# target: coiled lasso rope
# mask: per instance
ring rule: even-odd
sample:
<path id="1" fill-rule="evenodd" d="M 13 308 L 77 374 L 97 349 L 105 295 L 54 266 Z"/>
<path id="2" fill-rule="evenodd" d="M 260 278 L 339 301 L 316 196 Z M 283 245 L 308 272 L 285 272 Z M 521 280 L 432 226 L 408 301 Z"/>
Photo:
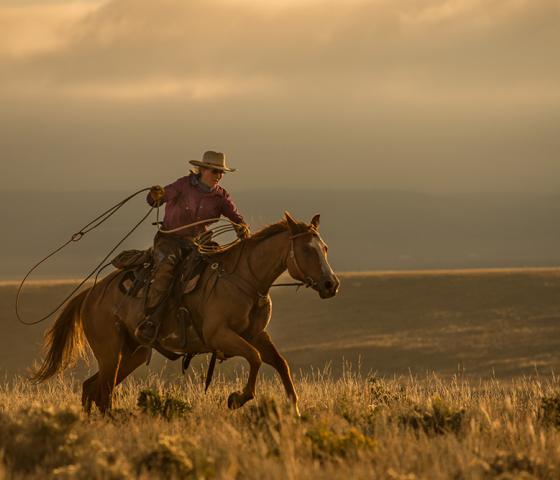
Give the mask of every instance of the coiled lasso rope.
<path id="1" fill-rule="evenodd" d="M 193 239 L 193 243 L 201 254 L 216 254 L 225 252 L 240 242 L 240 239 L 238 238 L 228 243 L 220 245 L 209 243 L 211 240 L 221 235 L 231 232 L 237 233 L 240 229 L 246 228 L 245 226 L 234 222 L 229 219 L 221 217 L 217 217 L 199 221 L 181 226 L 173 229 L 165 230 L 159 228 L 159 231 L 164 234 L 171 234 L 196 226 L 219 221 L 225 221 L 227 224 L 210 228 Z"/>

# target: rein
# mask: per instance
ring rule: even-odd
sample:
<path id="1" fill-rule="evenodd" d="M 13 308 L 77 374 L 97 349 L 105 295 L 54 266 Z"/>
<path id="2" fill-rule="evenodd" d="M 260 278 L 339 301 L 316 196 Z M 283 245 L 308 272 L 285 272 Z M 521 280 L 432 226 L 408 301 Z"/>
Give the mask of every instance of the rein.
<path id="1" fill-rule="evenodd" d="M 225 276 L 233 277 L 238 282 L 237 285 L 242 291 L 250 297 L 258 296 L 261 299 L 267 298 L 268 291 L 264 294 L 259 291 L 257 287 L 247 280 L 236 273 L 244 248 L 246 244 L 241 241 L 241 247 L 237 256 L 234 262 L 234 266 L 229 272 L 225 270 L 219 262 L 210 263 L 208 258 L 204 259 L 209 263 L 211 269 L 217 274 L 218 278 L 222 278 Z M 299 287 L 303 286 L 307 287 L 314 287 L 318 284 L 303 272 L 296 258 L 294 247 L 294 240 L 299 237 L 306 235 L 316 235 L 317 231 L 312 226 L 309 230 L 294 235 L 290 235 L 290 250 L 288 256 L 291 258 L 296 270 L 296 274 L 304 280 L 299 282 L 279 283 L 272 284 L 269 288 L 275 287 L 294 286 Z M 247 267 L 251 276 L 258 282 L 258 280 L 251 265 L 250 258 L 247 258 Z"/>

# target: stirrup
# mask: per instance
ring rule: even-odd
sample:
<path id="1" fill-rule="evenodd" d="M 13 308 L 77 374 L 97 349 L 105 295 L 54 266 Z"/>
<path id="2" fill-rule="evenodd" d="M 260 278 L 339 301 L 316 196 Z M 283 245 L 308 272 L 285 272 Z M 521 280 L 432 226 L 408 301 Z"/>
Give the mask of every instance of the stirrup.
<path id="1" fill-rule="evenodd" d="M 151 346 L 156 340 L 158 336 L 159 330 L 159 323 L 155 322 L 148 318 L 141 322 L 136 328 L 134 332 L 135 337 L 140 343 L 144 345 Z M 153 332 L 146 332 L 146 328 L 150 329 L 148 328 L 153 327 Z"/>

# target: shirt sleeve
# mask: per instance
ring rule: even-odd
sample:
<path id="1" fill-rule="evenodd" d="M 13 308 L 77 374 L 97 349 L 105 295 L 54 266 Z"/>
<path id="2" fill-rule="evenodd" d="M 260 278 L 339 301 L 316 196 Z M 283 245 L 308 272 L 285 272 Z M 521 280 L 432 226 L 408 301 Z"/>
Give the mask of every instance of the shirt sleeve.
<path id="1" fill-rule="evenodd" d="M 242 216 L 238 211 L 236 206 L 227 192 L 227 191 L 223 190 L 222 215 L 223 215 L 232 221 L 239 224 L 247 224 Z"/>
<path id="2" fill-rule="evenodd" d="M 164 188 L 165 193 L 160 202 L 160 206 L 161 205 L 169 201 L 171 201 L 179 195 L 181 191 L 181 186 L 184 181 L 184 177 L 183 177 L 170 184 L 166 185 Z M 156 203 L 152 198 L 150 193 L 148 192 L 146 199 L 148 204 L 153 207 L 156 207 Z"/>

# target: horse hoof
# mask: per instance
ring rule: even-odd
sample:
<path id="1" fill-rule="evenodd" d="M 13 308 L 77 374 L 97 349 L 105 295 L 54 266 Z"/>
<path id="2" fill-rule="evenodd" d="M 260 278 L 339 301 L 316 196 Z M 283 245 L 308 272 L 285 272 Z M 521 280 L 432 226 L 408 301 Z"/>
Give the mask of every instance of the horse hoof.
<path id="1" fill-rule="evenodd" d="M 240 392 L 233 392 L 228 398 L 228 408 L 231 409 L 236 409 L 241 407 L 245 402 L 243 396 L 244 395 Z"/>

